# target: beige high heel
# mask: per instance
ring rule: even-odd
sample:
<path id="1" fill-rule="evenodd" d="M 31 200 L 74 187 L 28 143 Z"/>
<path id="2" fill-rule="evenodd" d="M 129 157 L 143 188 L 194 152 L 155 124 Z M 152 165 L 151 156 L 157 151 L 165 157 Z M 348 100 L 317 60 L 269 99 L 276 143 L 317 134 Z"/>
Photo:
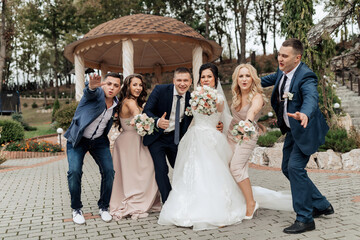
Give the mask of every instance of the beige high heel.
<path id="1" fill-rule="evenodd" d="M 254 210 L 251 216 L 247 216 L 245 215 L 244 219 L 247 220 L 248 220 L 252 219 L 254 215 L 257 211 L 259 207 L 258 203 L 256 201 L 255 204 L 256 202 Z"/>

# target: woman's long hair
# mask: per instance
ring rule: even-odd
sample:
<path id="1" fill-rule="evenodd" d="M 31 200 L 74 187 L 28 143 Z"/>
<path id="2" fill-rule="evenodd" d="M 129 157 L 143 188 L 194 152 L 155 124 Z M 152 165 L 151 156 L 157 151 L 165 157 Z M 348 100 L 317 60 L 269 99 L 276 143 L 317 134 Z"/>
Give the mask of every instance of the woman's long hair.
<path id="1" fill-rule="evenodd" d="M 127 76 L 124 81 L 120 91 L 119 102 L 119 103 L 116 108 L 116 111 L 117 117 L 115 121 L 117 127 L 118 126 L 119 131 L 121 128 L 120 115 L 123 105 L 124 100 L 127 99 L 136 99 L 138 106 L 142 107 L 143 105 L 146 101 L 147 94 L 146 89 L 146 83 L 144 82 L 144 78 L 142 75 L 138 74 L 132 74 L 128 76 Z M 130 85 L 132 81 L 133 78 L 137 78 L 141 80 L 143 89 L 138 98 L 137 98 L 132 95 L 131 94 L 130 89 Z"/>
<path id="2" fill-rule="evenodd" d="M 232 76 L 232 82 L 233 80 L 232 86 L 231 88 L 233 97 L 232 100 L 232 105 L 235 109 L 239 106 L 241 105 L 242 94 L 238 83 L 238 79 L 240 72 L 241 68 L 246 68 L 249 70 L 251 78 L 253 79 L 252 84 L 250 88 L 250 92 L 248 97 L 248 101 L 251 102 L 251 101 L 256 94 L 259 93 L 263 95 L 264 101 L 266 100 L 265 96 L 263 93 L 263 89 L 261 85 L 261 81 L 257 74 L 257 70 L 250 64 L 240 64 L 240 65 L 236 67 Z"/>

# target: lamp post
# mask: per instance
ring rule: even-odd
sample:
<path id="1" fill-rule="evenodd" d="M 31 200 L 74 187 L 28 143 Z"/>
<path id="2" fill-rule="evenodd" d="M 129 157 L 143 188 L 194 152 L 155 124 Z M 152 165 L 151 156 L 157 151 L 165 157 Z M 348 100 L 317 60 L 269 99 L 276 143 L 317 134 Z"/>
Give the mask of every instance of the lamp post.
<path id="1" fill-rule="evenodd" d="M 62 149 L 61 136 L 63 132 L 63 129 L 62 128 L 58 128 L 57 130 L 58 136 L 58 142 L 60 146 L 60 149 Z"/>

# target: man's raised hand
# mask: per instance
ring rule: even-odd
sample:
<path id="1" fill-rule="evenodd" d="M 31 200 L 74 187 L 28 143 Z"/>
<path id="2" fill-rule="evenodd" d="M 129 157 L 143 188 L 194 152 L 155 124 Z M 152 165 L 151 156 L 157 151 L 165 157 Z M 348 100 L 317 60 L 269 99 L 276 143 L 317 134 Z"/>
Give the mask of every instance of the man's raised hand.
<path id="1" fill-rule="evenodd" d="M 89 85 L 89 89 L 91 90 L 95 90 L 96 88 L 101 87 L 101 86 L 106 84 L 105 82 L 101 82 L 101 76 L 100 76 L 96 74 L 92 75 L 90 75 Z"/>
<path id="2" fill-rule="evenodd" d="M 308 121 L 308 116 L 306 114 L 296 111 L 298 112 L 292 113 L 287 113 L 289 117 L 291 117 L 295 119 L 296 120 L 301 121 L 301 125 L 305 128 L 307 127 Z"/>
<path id="3" fill-rule="evenodd" d="M 169 126 L 169 120 L 165 119 L 166 113 L 166 111 L 158 121 L 158 127 L 163 129 L 166 130 Z"/>

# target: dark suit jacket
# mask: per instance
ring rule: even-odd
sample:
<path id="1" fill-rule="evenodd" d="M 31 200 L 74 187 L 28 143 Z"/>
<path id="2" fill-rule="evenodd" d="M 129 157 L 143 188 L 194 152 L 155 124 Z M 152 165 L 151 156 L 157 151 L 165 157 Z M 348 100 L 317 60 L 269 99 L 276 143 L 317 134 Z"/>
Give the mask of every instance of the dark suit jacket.
<path id="1" fill-rule="evenodd" d="M 70 126 L 66 132 L 65 132 L 64 136 L 68 141 L 72 143 L 75 148 L 80 141 L 87 126 L 89 126 L 98 116 L 104 112 L 107 108 L 105 100 L 105 94 L 102 88 L 97 88 L 93 91 L 89 90 L 87 82 L 83 91 L 84 94 L 79 103 L 76 110 Z M 103 136 L 107 136 L 108 133 L 113 123 L 113 119 L 110 118 L 104 131 Z"/>
<path id="2" fill-rule="evenodd" d="M 307 65 L 301 62 L 294 74 L 290 85 L 289 92 L 293 94 L 293 99 L 287 101 L 287 113 L 294 113 L 297 111 L 301 112 L 307 115 L 309 119 L 307 127 L 303 128 L 299 121 L 289 117 L 290 129 L 296 143 L 304 154 L 309 155 L 317 151 L 318 147 L 325 143 L 325 136 L 329 128 L 319 108 L 318 104 L 317 77 L 314 72 L 309 69 Z M 271 104 L 274 110 L 277 112 L 279 106 L 278 104 L 276 91 L 278 91 L 280 80 L 283 74 L 283 72 L 278 69 L 276 73 L 266 76 L 261 78 L 261 83 L 263 87 L 274 86 L 271 98 Z"/>
<path id="3" fill-rule="evenodd" d="M 174 84 L 164 84 L 162 85 L 157 85 L 152 92 L 149 97 L 143 111 L 145 113 L 150 117 L 154 118 L 156 122 L 165 112 L 167 113 L 165 118 L 169 119 L 172 108 L 173 97 L 174 91 Z M 158 131 L 154 131 L 153 135 L 145 135 L 143 141 L 144 145 L 147 146 L 151 145 L 161 134 L 163 134 L 164 130 L 158 127 Z M 180 139 L 184 135 L 192 119 L 193 118 L 185 115 L 180 125 Z M 185 109 L 189 106 L 190 94 L 189 92 L 186 92 L 185 101 Z"/>

